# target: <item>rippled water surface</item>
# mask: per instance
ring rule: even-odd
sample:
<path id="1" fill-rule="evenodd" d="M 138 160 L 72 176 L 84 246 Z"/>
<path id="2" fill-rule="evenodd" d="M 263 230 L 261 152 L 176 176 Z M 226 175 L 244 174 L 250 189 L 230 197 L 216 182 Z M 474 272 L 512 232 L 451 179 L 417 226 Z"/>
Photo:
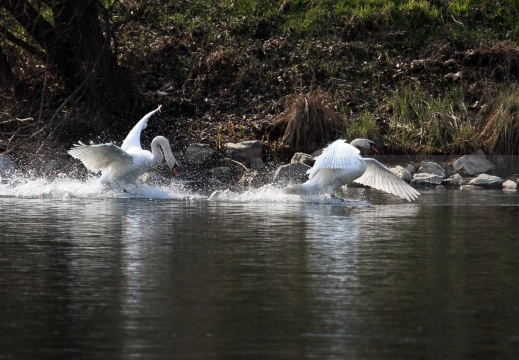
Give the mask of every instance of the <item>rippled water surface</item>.
<path id="1" fill-rule="evenodd" d="M 420 199 L 411 204 L 375 191 L 351 190 L 352 201 L 343 202 L 327 198 L 307 199 L 280 196 L 267 191 L 242 194 L 220 193 L 208 198 L 184 194 L 176 189 L 145 189 L 137 196 L 103 193 L 79 183 L 60 184 L 43 182 L 29 192 L 30 184 L 0 185 L 0 359 L 37 358 L 72 358 L 279 359 L 327 358 L 332 359 L 513 359 L 519 355 L 519 195 L 497 191 L 423 190 Z"/>

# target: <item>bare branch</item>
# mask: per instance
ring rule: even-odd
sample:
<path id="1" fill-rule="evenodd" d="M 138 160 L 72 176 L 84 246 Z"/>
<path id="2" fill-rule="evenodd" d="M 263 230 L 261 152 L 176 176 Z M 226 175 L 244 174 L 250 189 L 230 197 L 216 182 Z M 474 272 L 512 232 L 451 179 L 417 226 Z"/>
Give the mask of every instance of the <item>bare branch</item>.
<path id="1" fill-rule="evenodd" d="M 4 7 L 10 13 L 27 32 L 34 39 L 45 49 L 46 45 L 52 43 L 55 36 L 52 25 L 44 19 L 32 5 L 27 0 L 0 0 L 0 5 Z"/>
<path id="2" fill-rule="evenodd" d="M 6 29 L 4 26 L 0 26 L 0 33 L 4 35 L 7 40 L 41 59 L 45 59 L 45 54 L 40 50 L 31 45 L 17 37 Z"/>

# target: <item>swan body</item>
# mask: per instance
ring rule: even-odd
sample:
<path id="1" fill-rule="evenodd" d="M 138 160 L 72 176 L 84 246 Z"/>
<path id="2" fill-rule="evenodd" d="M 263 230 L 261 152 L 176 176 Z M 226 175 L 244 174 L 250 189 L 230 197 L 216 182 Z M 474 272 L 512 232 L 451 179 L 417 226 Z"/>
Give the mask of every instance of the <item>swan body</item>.
<path id="1" fill-rule="evenodd" d="M 154 138 L 151 144 L 151 152 L 147 150 L 143 150 L 141 146 L 140 138 L 142 130 L 146 128 L 148 120 L 153 114 L 160 110 L 161 105 L 157 109 L 147 114 L 134 126 L 125 139 L 120 148 L 112 143 L 86 145 L 80 142 L 67 152 L 73 157 L 81 160 L 88 170 L 102 173 L 100 180 L 104 183 L 133 183 L 143 174 L 147 171 L 160 165 L 165 160 L 169 167 L 173 169 L 176 176 L 176 168 L 178 164 L 172 153 L 168 140 L 162 136 L 158 136 Z"/>
<path id="2" fill-rule="evenodd" d="M 418 197 L 420 193 L 396 175 L 388 168 L 373 158 L 363 158 L 360 154 L 358 147 L 366 148 L 378 152 L 375 145 L 372 141 L 365 139 L 356 139 L 349 144 L 344 140 L 337 140 L 324 149 L 322 154 L 317 158 L 313 167 L 306 172 L 309 176 L 309 180 L 302 184 L 287 187 L 288 192 L 304 192 L 308 193 L 323 192 L 332 195 L 335 190 L 345 185 L 349 185 L 353 182 L 368 186 L 387 192 L 405 199 L 410 202 Z"/>

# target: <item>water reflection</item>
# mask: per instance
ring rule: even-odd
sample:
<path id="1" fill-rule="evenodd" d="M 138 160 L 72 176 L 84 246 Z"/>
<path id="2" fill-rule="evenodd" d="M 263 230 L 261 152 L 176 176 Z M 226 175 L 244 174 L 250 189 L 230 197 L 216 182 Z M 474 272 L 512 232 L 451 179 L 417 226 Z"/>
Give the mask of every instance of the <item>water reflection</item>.
<path id="1" fill-rule="evenodd" d="M 490 192 L 483 193 L 424 191 L 420 203 L 397 203 L 369 192 L 370 205 L 351 206 L 338 203 L 261 203 L 127 199 L 0 199 L 0 296 L 1 306 L 0 345 L 6 357 L 34 357 L 40 353 L 52 357 L 99 357 L 256 358 L 462 358 L 514 357 L 519 345 L 518 305 L 519 285 L 517 198 Z"/>

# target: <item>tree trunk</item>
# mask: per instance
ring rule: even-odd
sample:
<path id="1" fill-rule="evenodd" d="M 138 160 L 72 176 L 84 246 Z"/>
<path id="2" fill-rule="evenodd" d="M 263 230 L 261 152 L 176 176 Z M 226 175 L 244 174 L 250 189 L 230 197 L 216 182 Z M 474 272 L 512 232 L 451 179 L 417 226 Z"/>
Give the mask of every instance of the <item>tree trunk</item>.
<path id="1" fill-rule="evenodd" d="M 17 101 L 23 99 L 27 92 L 25 85 L 17 77 L 12 71 L 11 67 L 5 54 L 0 43 L 0 87 L 6 89 L 8 94 L 12 94 Z"/>
<path id="2" fill-rule="evenodd" d="M 9 64 L 6 56 L 3 51 L 0 42 L 0 85 L 3 86 L 10 86 L 16 81 L 16 77 L 15 76 L 12 72 L 11 68 Z"/>
<path id="3" fill-rule="evenodd" d="M 38 11 L 29 0 L 0 0 L 0 6 L 4 7 L 35 41 L 44 49 L 47 56 L 46 60 L 52 71 L 57 71 L 70 93 L 81 87 L 80 94 L 89 101 L 91 106 L 99 106 L 102 101 L 106 100 L 106 95 L 110 93 L 118 93 L 119 80 L 113 77 L 119 75 L 116 57 L 110 48 L 110 39 L 104 34 L 99 18 L 99 2 L 95 0 L 49 0 L 43 1 L 52 11 L 54 24 L 49 23 Z"/>
<path id="4" fill-rule="evenodd" d="M 96 1 L 88 0 L 79 1 L 61 0 L 49 1 L 53 12 L 56 35 L 60 40 L 63 51 L 57 53 L 55 61 L 59 63 L 69 62 L 73 64 L 76 72 L 73 76 L 72 81 L 76 86 L 83 82 L 93 72 L 96 76 L 90 76 L 90 88 L 94 88 L 107 82 L 111 74 L 116 70 L 117 64 L 115 57 L 112 53 L 109 40 L 104 36 L 99 19 L 98 6 Z"/>

